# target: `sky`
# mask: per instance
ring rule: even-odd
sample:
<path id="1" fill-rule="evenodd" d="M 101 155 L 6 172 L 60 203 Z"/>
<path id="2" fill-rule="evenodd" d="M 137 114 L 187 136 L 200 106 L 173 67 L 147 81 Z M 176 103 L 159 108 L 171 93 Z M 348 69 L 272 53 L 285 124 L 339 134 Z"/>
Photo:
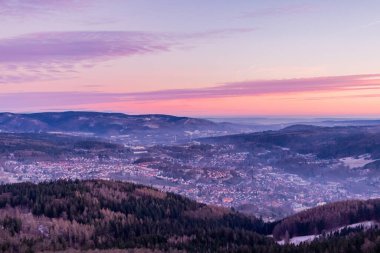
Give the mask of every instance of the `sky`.
<path id="1" fill-rule="evenodd" d="M 130 114 L 149 114 L 154 113 L 204 117 L 249 116 L 307 116 L 376 117 L 380 115 L 380 1 L 332 0 L 309 1 L 303 0 L 260 1 L 255 0 L 28 0 L 0 0 L 0 111 L 17 112 L 61 111 L 72 110 L 122 112 Z"/>

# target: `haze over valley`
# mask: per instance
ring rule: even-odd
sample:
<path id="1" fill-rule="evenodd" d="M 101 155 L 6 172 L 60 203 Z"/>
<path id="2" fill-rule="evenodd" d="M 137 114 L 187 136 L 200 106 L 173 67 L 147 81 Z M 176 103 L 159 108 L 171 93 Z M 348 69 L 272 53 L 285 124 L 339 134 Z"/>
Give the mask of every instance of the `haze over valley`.
<path id="1" fill-rule="evenodd" d="M 325 127 L 309 125 L 295 125 L 276 130 L 253 132 L 257 125 L 239 125 L 231 123 L 215 123 L 211 121 L 162 115 L 150 115 L 132 116 L 120 114 L 77 112 L 63 112 L 65 113 L 15 114 L 2 114 L 0 125 L 1 158 L 0 179 L 2 183 L 12 183 L 28 181 L 37 182 L 65 179 L 98 179 L 119 180 L 139 183 L 180 194 L 200 202 L 228 207 L 272 221 L 303 210 L 327 203 L 347 199 L 364 199 L 380 197 L 380 176 L 379 172 L 380 158 L 380 128 L 376 121 L 352 121 L 354 126 L 335 126 Z M 339 120 L 332 124 L 340 125 Z M 367 123 L 371 126 L 359 126 Z"/>

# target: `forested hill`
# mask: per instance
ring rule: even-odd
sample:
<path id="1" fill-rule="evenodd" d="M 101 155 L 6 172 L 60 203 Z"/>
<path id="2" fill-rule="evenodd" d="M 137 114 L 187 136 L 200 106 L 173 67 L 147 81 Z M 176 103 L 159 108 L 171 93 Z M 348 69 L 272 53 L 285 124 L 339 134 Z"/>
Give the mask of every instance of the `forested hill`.
<path id="1" fill-rule="evenodd" d="M 271 240 L 260 234 L 270 233 L 271 228 L 260 220 L 241 215 L 229 209 L 209 206 L 201 204 L 174 194 L 157 191 L 152 188 L 121 182 L 95 180 L 93 181 L 61 181 L 49 183 L 42 183 L 38 185 L 27 183 L 0 186 L 0 250 L 4 252 L 24 252 L 28 250 L 39 252 L 45 250 L 55 251 L 71 249 L 86 250 L 90 249 L 135 248 L 158 249 L 163 251 L 174 250 L 184 250 L 194 252 L 208 251 L 213 252 L 220 250 L 225 251 L 234 251 L 240 249 L 254 249 L 260 252 L 265 252 L 265 248 L 272 244 Z"/>
<path id="2" fill-rule="evenodd" d="M 289 149 L 302 154 L 313 154 L 320 159 L 339 158 L 350 156 L 356 156 L 364 154 L 369 154 L 374 159 L 380 159 L 380 125 L 364 126 L 323 127 L 308 125 L 294 125 L 278 131 L 269 131 L 253 133 L 213 137 L 201 139 L 202 143 L 238 145 L 242 150 L 251 150 L 258 147 L 267 149 L 269 150 L 277 146 Z"/>
<path id="3" fill-rule="evenodd" d="M 171 252 L 242 252 L 275 253 L 315 253 L 356 252 L 371 253 L 380 252 L 380 231 L 376 229 L 364 230 L 349 230 L 297 246 L 293 245 L 280 246 L 267 234 L 273 231 L 274 224 L 265 224 L 261 220 L 243 215 L 229 209 L 204 205 L 172 193 L 162 192 L 149 187 L 127 183 L 113 181 L 90 180 L 86 181 L 60 181 L 38 184 L 24 183 L 0 186 L 0 252 Z M 350 202 L 349 206 L 359 206 L 360 215 L 365 215 L 367 211 L 377 212 L 374 202 Z M 344 208 L 344 203 L 336 204 L 336 210 L 330 214 L 338 218 L 341 214 L 339 208 Z M 323 217 L 332 209 L 327 206 L 321 209 L 314 209 L 311 214 L 319 211 Z M 359 212 L 346 212 L 346 209 L 342 209 L 343 217 L 354 217 Z M 280 223 L 274 230 L 282 227 L 285 223 Z"/>
<path id="4" fill-rule="evenodd" d="M 307 210 L 304 211 L 286 218 L 276 225 L 274 229 L 273 234 L 276 239 L 283 239 L 287 231 L 291 237 L 318 234 L 322 234 L 323 232 L 327 232 L 340 227 L 365 221 L 380 221 L 380 199 L 372 199 L 367 201 L 361 200 L 356 200 L 342 201 L 328 204 Z"/>

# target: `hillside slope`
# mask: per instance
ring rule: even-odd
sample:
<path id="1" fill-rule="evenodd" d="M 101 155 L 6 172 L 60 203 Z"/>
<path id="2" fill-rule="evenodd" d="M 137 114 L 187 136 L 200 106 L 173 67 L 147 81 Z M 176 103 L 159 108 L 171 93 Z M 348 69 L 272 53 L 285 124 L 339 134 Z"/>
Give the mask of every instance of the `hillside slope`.
<path id="1" fill-rule="evenodd" d="M 276 146 L 286 148 L 302 154 L 313 154 L 322 159 L 347 157 L 348 156 L 357 156 L 365 154 L 369 154 L 373 159 L 380 159 L 380 125 L 370 126 L 353 126 L 331 127 L 323 127 L 308 125 L 293 125 L 278 131 L 268 131 L 255 133 L 231 135 L 218 137 L 206 138 L 199 140 L 205 143 L 234 144 L 238 145 L 242 148 L 249 148 L 260 147 L 269 149 Z"/>
<path id="2" fill-rule="evenodd" d="M 86 157 L 90 158 L 112 156 L 125 156 L 129 151 L 122 145 L 101 139 L 76 136 L 75 137 L 61 134 L 31 133 L 0 133 L 0 158 L 6 159 L 10 157 L 13 159 L 25 161 L 29 159 L 38 161 L 46 159 L 55 161 L 72 157 Z"/>
<path id="3" fill-rule="evenodd" d="M 227 209 L 209 206 L 192 201 L 174 194 L 157 191 L 151 188 L 127 183 L 96 180 L 98 181 L 61 181 L 36 185 L 27 183 L 0 186 L 0 251 L 7 252 L 24 252 L 28 250 L 39 252 L 45 250 L 54 251 L 72 249 L 85 250 L 92 249 L 133 248 L 147 248 L 165 251 L 176 249 L 197 252 L 203 251 L 206 247 L 210 253 L 218 250 L 233 251 L 240 249 L 249 248 L 260 250 L 273 243 L 258 233 L 270 232 L 270 228 L 260 220 L 244 216 Z"/>
<path id="4" fill-rule="evenodd" d="M 332 203 L 306 210 L 286 218 L 276 225 L 274 229 L 273 234 L 276 239 L 283 239 L 288 232 L 290 237 L 311 235 L 316 234 L 321 234 L 324 232 L 328 232 L 337 228 L 340 227 L 365 221 L 380 221 L 380 199 L 372 199 L 370 200 L 351 200 Z"/>
<path id="5" fill-rule="evenodd" d="M 0 252 L 152 252 L 247 252 L 270 253 L 322 253 L 351 252 L 374 253 L 380 251 L 380 230 L 376 229 L 363 230 L 359 228 L 343 230 L 325 237 L 321 237 L 314 241 L 298 245 L 279 245 L 265 234 L 272 233 L 274 224 L 265 224 L 261 220 L 239 214 L 232 210 L 198 203 L 174 194 L 162 192 L 149 187 L 116 181 L 88 180 L 86 181 L 60 181 L 37 184 L 25 183 L 0 186 Z M 331 215 L 337 218 L 341 214 L 339 209 L 344 204 L 336 204 L 337 209 Z M 317 208 L 308 212 L 314 213 L 322 210 Z M 372 207 L 364 202 L 358 206 Z M 323 217 L 327 212 L 322 212 Z M 345 209 L 341 209 L 345 215 Z M 284 226 L 281 222 L 278 226 Z"/>

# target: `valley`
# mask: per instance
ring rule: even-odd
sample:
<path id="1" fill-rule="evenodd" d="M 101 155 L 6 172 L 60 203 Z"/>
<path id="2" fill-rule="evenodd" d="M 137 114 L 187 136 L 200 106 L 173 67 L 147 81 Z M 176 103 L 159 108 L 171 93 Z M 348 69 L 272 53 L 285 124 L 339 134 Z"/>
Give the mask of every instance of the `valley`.
<path id="1" fill-rule="evenodd" d="M 380 197 L 380 175 L 378 167 L 380 140 L 380 128 L 376 126 L 358 126 L 322 127 L 302 125 L 295 125 L 281 130 L 203 138 L 196 138 L 185 143 L 146 145 L 132 145 L 110 136 L 97 135 L 89 136 L 47 132 L 31 133 L 0 133 L 0 182 L 5 183 L 30 182 L 41 182 L 62 179 L 96 179 L 119 180 L 143 184 L 186 196 L 199 202 L 233 208 L 244 213 L 256 215 L 267 221 L 274 221 L 306 209 L 345 199 L 367 199 Z"/>

